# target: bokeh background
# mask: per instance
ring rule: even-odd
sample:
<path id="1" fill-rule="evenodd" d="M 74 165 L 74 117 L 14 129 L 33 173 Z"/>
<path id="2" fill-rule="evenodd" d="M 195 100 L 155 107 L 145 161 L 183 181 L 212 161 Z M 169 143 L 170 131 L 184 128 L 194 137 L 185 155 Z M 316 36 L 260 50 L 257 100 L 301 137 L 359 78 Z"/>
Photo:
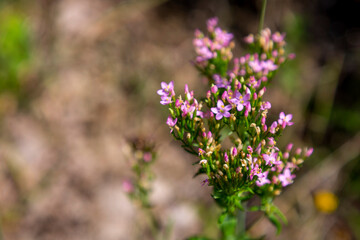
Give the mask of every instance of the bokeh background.
<path id="1" fill-rule="evenodd" d="M 205 30 L 205 20 L 218 15 L 221 27 L 234 33 L 236 44 L 235 57 L 244 54 L 243 36 L 257 31 L 261 5 L 260 0 L 137 0 L 36 0 L 0 0 L 0 216 L 3 239 L 16 240 L 98 239 L 105 240 L 151 239 L 146 229 L 148 223 L 137 205 L 130 201 L 122 186 L 123 179 L 132 179 L 131 164 L 134 157 L 131 148 L 131 141 L 154 142 L 158 158 L 152 169 L 156 175 L 150 199 L 154 210 L 163 223 L 171 225 L 170 239 L 182 239 L 200 233 L 216 238 L 216 217 L 219 212 L 210 196 L 210 189 L 201 186 L 201 178 L 192 178 L 197 169 L 192 165 L 193 157 L 183 151 L 171 137 L 166 125 L 167 109 L 160 105 L 156 93 L 161 81 L 174 81 L 177 92 L 181 92 L 185 83 L 199 95 L 203 92 L 203 82 L 190 62 L 195 56 L 192 46 L 193 31 L 197 28 Z M 289 222 L 278 239 L 360 239 L 360 22 L 357 16 L 360 10 L 360 2 L 356 0 L 305 0 L 301 1 L 269 0 L 265 20 L 265 27 L 287 33 L 288 51 L 296 53 L 297 58 L 281 69 L 266 97 L 274 105 L 270 114 L 275 119 L 281 111 L 293 113 L 295 125 L 288 129 L 282 138 L 281 147 L 291 140 L 298 146 L 313 146 L 316 151 L 298 175 L 294 184 L 286 188 L 276 202 L 287 217 Z M 275 228 L 258 213 L 247 217 L 247 227 L 254 237 L 266 234 L 266 239 L 275 239 Z M 332 213 L 324 213 L 332 198 L 327 196 L 335 196 L 339 204 Z M 319 198 L 319 191 L 326 191 L 325 197 Z"/>

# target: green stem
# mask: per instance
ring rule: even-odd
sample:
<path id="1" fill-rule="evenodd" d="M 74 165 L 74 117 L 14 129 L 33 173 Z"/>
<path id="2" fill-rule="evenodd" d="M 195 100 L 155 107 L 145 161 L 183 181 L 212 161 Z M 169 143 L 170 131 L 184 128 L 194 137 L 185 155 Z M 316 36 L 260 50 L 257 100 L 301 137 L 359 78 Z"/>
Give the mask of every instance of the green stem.
<path id="1" fill-rule="evenodd" d="M 239 209 L 237 209 L 236 217 L 237 221 L 236 228 L 236 236 L 242 237 L 245 236 L 246 228 L 245 230 L 246 225 L 245 224 L 246 216 L 246 212 Z"/>
<path id="2" fill-rule="evenodd" d="M 261 13 L 259 25 L 259 33 L 260 35 L 261 31 L 263 28 L 264 21 L 266 8 L 267 0 L 263 0 L 262 4 L 262 8 Z"/>

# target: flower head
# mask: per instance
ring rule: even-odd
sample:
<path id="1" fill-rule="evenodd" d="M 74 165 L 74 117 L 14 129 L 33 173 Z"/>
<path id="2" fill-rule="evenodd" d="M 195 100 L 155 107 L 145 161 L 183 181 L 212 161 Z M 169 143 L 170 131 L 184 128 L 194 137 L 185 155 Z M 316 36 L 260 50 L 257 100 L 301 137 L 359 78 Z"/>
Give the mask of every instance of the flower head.
<path id="1" fill-rule="evenodd" d="M 256 180 L 256 185 L 259 186 L 259 187 L 264 185 L 267 184 L 271 183 L 271 182 L 267 177 L 269 172 L 267 171 L 265 172 L 264 172 L 259 176 L 258 177 L 257 182 Z"/>
<path id="2" fill-rule="evenodd" d="M 177 118 L 176 118 L 173 120 L 171 116 L 169 116 L 166 123 L 167 123 L 167 124 L 171 129 L 170 133 L 171 132 L 173 131 L 173 127 L 175 126 L 177 122 Z"/>
<path id="3" fill-rule="evenodd" d="M 224 117 L 229 118 L 231 114 L 229 112 L 231 109 L 232 108 L 231 105 L 227 105 L 225 106 L 222 100 L 218 100 L 217 105 L 217 107 L 215 107 L 211 108 L 211 110 L 215 115 L 216 113 L 216 120 L 219 120 L 223 118 Z"/>
<path id="4" fill-rule="evenodd" d="M 279 121 L 278 119 L 279 126 L 280 124 L 282 128 L 286 128 L 284 127 L 289 126 L 293 125 L 293 122 L 291 122 L 292 116 L 292 114 L 285 115 L 284 111 L 283 113 L 282 111 L 279 116 Z"/>
<path id="5" fill-rule="evenodd" d="M 284 187 L 292 183 L 293 183 L 293 179 L 295 178 L 295 175 L 292 175 L 290 170 L 289 168 L 285 168 L 285 169 L 282 174 L 279 175 L 278 178 L 280 181 L 283 187 Z"/>

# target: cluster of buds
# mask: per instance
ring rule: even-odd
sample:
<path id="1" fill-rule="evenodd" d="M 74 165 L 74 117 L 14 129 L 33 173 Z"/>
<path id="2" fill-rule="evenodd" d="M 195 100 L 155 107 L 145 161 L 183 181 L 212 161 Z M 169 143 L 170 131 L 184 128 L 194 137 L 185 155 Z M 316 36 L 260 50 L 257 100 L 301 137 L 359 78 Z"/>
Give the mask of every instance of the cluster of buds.
<path id="1" fill-rule="evenodd" d="M 268 113 L 271 108 L 271 103 L 263 100 L 263 96 L 269 83 L 280 66 L 289 59 L 294 58 L 293 54 L 286 55 L 284 50 L 285 42 L 285 34 L 276 33 L 272 34 L 269 29 L 262 30 L 260 34 L 247 36 L 244 41 L 249 44 L 250 53 L 232 60 L 233 36 L 217 26 L 217 18 L 213 18 L 207 21 L 208 36 L 196 29 L 194 43 L 197 55 L 194 65 L 208 80 L 209 89 L 205 97 L 196 99 L 193 92 L 185 85 L 185 97 L 176 97 L 173 82 L 161 84 L 162 88 L 158 92 L 162 99 L 161 104 L 169 106 L 170 114 L 167 121 L 171 133 L 177 140 L 181 141 L 185 150 L 197 156 L 200 167 L 198 174 L 207 174 L 207 180 L 203 183 L 213 187 L 213 197 L 220 200 L 221 204 L 230 211 L 239 206 L 239 201 L 248 199 L 254 195 L 271 199 L 280 193 L 282 188 L 294 182 L 295 174 L 305 159 L 312 154 L 313 148 L 298 149 L 292 151 L 292 143 L 282 152 L 277 146 L 277 141 L 284 129 L 293 124 L 291 114 L 280 113 L 276 121 L 267 124 Z M 225 138 L 229 138 L 232 143 L 230 148 L 223 147 L 222 143 Z M 237 200 L 233 200 L 235 195 Z"/>

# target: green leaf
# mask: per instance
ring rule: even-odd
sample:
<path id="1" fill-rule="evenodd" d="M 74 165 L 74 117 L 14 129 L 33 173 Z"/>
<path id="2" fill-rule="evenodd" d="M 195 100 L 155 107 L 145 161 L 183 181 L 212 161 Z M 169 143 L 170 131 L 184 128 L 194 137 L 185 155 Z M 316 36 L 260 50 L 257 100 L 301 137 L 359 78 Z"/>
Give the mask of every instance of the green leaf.
<path id="1" fill-rule="evenodd" d="M 220 137 L 219 142 L 222 142 L 225 138 L 229 136 L 233 133 L 229 127 L 227 126 L 225 126 L 225 127 L 221 129 L 220 133 Z"/>
<path id="2" fill-rule="evenodd" d="M 267 216 L 272 224 L 276 227 L 277 231 L 277 235 L 279 235 L 282 229 L 282 226 L 280 222 L 276 216 L 272 214 Z"/>
<path id="3" fill-rule="evenodd" d="M 286 224 L 287 224 L 287 220 L 286 217 L 277 206 L 273 205 L 271 207 L 271 211 L 275 214 Z"/>

